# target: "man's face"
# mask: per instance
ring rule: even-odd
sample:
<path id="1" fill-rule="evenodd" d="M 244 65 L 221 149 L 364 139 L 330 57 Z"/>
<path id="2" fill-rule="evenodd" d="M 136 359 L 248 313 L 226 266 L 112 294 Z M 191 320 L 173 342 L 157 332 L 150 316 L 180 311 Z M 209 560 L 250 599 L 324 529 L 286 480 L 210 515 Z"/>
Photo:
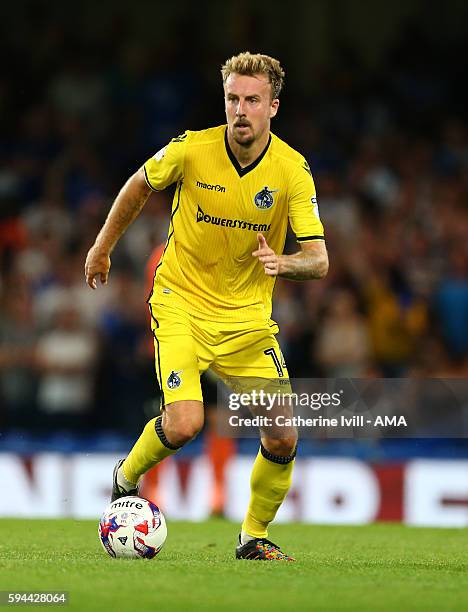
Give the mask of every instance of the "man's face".
<path id="1" fill-rule="evenodd" d="M 257 140 L 270 129 L 270 119 L 276 115 L 279 104 L 279 99 L 271 100 L 271 85 L 265 75 L 261 74 L 253 76 L 248 76 L 231 73 L 224 84 L 225 98 L 225 106 L 229 133 L 237 144 L 247 147 Z"/>

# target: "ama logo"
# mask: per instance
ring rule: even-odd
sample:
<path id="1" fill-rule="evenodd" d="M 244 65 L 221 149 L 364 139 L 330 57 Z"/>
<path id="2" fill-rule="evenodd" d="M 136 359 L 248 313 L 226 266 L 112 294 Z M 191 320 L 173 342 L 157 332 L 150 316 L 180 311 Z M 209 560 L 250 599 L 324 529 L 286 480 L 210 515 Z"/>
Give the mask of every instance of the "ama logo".
<path id="1" fill-rule="evenodd" d="M 167 380 L 167 387 L 172 390 L 178 388 L 182 383 L 181 377 L 178 375 L 181 374 L 182 370 L 178 371 L 177 372 L 173 370 L 170 374 Z"/>
<path id="2" fill-rule="evenodd" d="M 270 190 L 266 185 L 262 190 L 257 193 L 254 198 L 254 202 L 256 207 L 261 210 L 265 210 L 269 209 L 273 206 L 274 202 L 273 194 L 279 191 L 278 189 Z"/>

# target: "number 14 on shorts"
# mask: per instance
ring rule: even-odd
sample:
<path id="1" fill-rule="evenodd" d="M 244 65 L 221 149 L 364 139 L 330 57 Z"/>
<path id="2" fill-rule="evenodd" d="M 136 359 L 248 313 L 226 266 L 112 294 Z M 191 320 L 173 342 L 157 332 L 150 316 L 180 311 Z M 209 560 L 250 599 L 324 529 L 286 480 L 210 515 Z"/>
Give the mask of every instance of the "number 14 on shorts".
<path id="1" fill-rule="evenodd" d="M 286 365 L 284 358 L 281 351 L 279 357 L 277 354 L 275 348 L 271 347 L 273 348 L 266 349 L 264 352 L 265 355 L 269 355 L 272 359 L 277 371 L 279 377 L 284 377 L 284 372 Z"/>

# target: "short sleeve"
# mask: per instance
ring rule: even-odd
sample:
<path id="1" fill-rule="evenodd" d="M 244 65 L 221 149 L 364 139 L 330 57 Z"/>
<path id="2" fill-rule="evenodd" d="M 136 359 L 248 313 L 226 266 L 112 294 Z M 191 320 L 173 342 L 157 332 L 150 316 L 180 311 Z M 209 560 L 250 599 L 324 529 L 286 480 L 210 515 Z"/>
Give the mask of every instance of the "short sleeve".
<path id="1" fill-rule="evenodd" d="M 316 192 L 314 182 L 307 162 L 303 159 L 303 165 L 299 166 L 292 182 L 293 184 L 290 190 L 288 206 L 289 206 L 289 219 L 291 227 L 299 243 L 309 241 L 320 240 L 324 240 L 324 229 L 319 216 Z"/>
<path id="2" fill-rule="evenodd" d="M 186 147 L 188 134 L 186 133 L 173 139 L 152 157 L 146 161 L 143 167 L 146 182 L 151 189 L 155 191 L 160 191 L 172 184 L 183 178 Z"/>

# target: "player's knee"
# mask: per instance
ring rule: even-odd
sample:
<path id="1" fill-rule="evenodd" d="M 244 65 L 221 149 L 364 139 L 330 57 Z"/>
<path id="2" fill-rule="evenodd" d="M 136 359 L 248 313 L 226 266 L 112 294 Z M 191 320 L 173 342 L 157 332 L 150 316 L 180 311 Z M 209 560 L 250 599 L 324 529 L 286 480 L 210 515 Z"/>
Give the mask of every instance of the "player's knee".
<path id="1" fill-rule="evenodd" d="M 182 446 L 194 438 L 200 431 L 203 425 L 203 420 L 197 419 L 183 419 L 173 424 L 173 425 L 168 432 L 171 443 L 177 446 Z"/>
<path id="2" fill-rule="evenodd" d="M 263 440 L 263 445 L 268 451 L 274 455 L 283 456 L 288 456 L 292 455 L 296 448 L 297 442 L 297 437 L 293 436 L 278 439 L 270 438 Z"/>
<path id="3" fill-rule="evenodd" d="M 175 435 L 178 439 L 177 444 L 182 445 L 187 443 L 195 437 L 199 432 L 201 428 L 193 424 L 187 424 L 182 426 L 177 430 Z"/>
<path id="4" fill-rule="evenodd" d="M 163 418 L 163 428 L 166 437 L 171 444 L 180 447 L 192 440 L 199 432 L 203 426 L 204 420 L 203 403 L 188 401 L 171 404 L 167 406 Z"/>

